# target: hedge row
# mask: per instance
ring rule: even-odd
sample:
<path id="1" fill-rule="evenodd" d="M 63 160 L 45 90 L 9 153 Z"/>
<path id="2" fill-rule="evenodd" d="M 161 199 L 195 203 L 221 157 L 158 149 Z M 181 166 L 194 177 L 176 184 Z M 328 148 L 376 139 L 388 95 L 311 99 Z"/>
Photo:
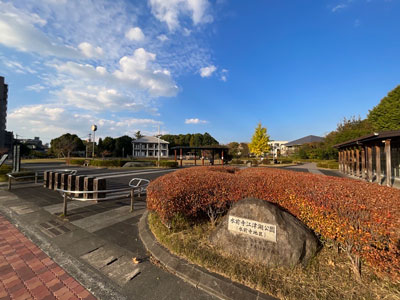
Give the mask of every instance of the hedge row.
<path id="1" fill-rule="evenodd" d="M 399 190 L 365 182 L 349 179 L 263 168 L 253 168 L 240 171 L 231 167 L 226 168 L 216 167 L 200 167 L 181 170 L 158 178 L 149 185 L 147 201 L 148 208 L 157 212 L 164 221 L 168 222 L 174 215 L 181 214 L 191 217 L 207 212 L 208 208 L 221 209 L 227 209 L 231 203 L 247 197 L 254 197 L 276 203 L 293 214 L 323 238 L 333 240 L 341 244 L 352 253 L 361 256 L 380 273 L 388 274 L 394 278 L 400 279 L 400 194 Z"/>

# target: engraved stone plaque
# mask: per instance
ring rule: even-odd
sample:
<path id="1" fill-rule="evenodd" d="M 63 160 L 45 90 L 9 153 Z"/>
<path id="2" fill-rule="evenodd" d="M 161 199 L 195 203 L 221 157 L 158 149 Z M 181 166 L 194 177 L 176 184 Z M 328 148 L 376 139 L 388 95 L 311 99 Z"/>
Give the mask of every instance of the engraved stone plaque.
<path id="1" fill-rule="evenodd" d="M 233 232 L 267 240 L 276 243 L 276 225 L 260 222 L 253 220 L 238 217 L 234 216 L 229 216 L 228 225 L 228 230 Z"/>

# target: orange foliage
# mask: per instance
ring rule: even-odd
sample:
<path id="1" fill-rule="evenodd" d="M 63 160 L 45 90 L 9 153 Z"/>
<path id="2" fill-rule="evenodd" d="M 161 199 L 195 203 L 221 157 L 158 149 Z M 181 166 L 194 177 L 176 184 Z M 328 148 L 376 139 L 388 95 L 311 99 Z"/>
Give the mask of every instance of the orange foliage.
<path id="1" fill-rule="evenodd" d="M 148 209 L 156 211 L 165 222 L 178 213 L 188 216 L 195 216 L 206 211 L 210 207 L 227 209 L 231 203 L 247 197 L 253 197 L 266 200 L 277 204 L 287 210 L 324 238 L 333 240 L 347 247 L 352 247 L 353 253 L 359 255 L 380 273 L 386 274 L 395 279 L 400 279 L 400 190 L 356 180 L 280 170 L 263 168 L 250 168 L 240 171 L 234 168 L 224 167 L 201 167 L 180 170 L 157 179 L 149 185 L 147 201 Z"/>

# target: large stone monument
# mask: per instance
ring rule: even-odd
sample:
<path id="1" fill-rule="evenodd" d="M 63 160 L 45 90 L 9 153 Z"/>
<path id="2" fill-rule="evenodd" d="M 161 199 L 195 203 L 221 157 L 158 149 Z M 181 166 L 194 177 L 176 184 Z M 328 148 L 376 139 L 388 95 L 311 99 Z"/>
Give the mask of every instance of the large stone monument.
<path id="1" fill-rule="evenodd" d="M 294 266 L 298 264 L 306 265 L 310 259 L 315 255 L 319 248 L 319 242 L 315 234 L 296 218 L 276 205 L 267 201 L 256 199 L 244 199 L 234 204 L 222 221 L 210 237 L 211 243 L 223 251 L 233 255 L 237 255 L 255 263 L 260 263 L 267 266 Z"/>

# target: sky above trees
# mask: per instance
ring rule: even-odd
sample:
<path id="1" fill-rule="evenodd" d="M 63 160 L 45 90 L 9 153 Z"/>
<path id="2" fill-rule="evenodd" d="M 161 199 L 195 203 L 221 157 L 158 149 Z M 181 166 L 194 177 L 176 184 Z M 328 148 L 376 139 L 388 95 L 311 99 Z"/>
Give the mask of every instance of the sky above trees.
<path id="1" fill-rule="evenodd" d="M 358 116 L 365 117 L 370 109 L 399 84 L 400 25 L 400 3 L 396 1 L 375 0 L 319 1 L 261 1 L 187 0 L 110 1 L 100 0 L 85 1 L 73 0 L 0 0 L 0 76 L 4 76 L 9 85 L 8 130 L 27 138 L 39 136 L 46 142 L 67 132 L 86 138 L 93 123 L 98 125 L 96 137 L 132 135 L 138 130 L 147 135 L 157 134 L 159 125 L 163 134 L 208 132 L 221 143 L 233 141 L 250 141 L 255 127 L 260 121 L 266 127 L 272 140 L 292 140 L 307 135 L 324 135 L 333 130 L 344 117 Z"/>

